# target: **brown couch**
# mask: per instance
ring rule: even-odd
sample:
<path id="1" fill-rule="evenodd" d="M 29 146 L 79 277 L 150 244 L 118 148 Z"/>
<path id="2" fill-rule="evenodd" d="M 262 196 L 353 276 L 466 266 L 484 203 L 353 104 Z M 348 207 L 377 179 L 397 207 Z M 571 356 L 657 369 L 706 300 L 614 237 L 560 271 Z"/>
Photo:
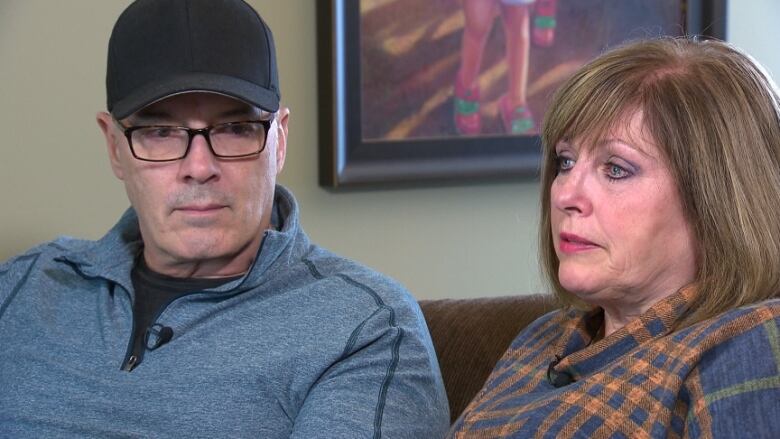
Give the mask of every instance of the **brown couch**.
<path id="1" fill-rule="evenodd" d="M 512 296 L 466 299 L 420 300 L 420 305 L 428 325 L 439 362 L 449 402 L 452 422 L 456 420 L 470 401 L 481 388 L 497 361 L 506 350 L 519 331 L 541 315 L 556 308 L 551 296 L 536 295 Z"/>

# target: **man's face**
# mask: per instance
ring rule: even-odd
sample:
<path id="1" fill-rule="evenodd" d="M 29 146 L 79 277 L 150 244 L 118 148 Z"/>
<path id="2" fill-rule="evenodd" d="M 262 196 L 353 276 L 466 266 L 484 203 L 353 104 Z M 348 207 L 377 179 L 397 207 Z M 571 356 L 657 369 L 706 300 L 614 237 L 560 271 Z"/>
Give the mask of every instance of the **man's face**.
<path id="1" fill-rule="evenodd" d="M 265 149 L 258 155 L 235 159 L 216 158 L 203 135 L 196 135 L 185 158 L 170 162 L 146 162 L 134 158 L 122 130 L 108 113 L 99 113 L 98 122 L 106 137 L 113 173 L 124 182 L 129 200 L 138 214 L 146 262 L 153 270 L 176 277 L 213 277 L 234 275 L 244 272 L 252 262 L 270 222 L 276 176 L 281 170 L 285 159 L 288 111 L 280 108 L 269 129 Z M 125 127 L 148 125 L 170 125 L 201 128 L 221 123 L 262 119 L 270 116 L 261 110 L 234 99 L 211 93 L 188 93 L 168 98 L 147 107 L 120 122 Z"/>

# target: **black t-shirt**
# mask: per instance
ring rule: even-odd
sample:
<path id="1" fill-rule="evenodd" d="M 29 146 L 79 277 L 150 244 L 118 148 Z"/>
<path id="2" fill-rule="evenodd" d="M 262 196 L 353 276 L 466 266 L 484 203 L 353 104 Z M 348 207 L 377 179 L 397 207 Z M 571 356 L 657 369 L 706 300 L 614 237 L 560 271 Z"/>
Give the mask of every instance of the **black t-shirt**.
<path id="1" fill-rule="evenodd" d="M 185 295 L 216 287 L 240 278 L 242 275 L 225 278 L 176 278 L 157 273 L 148 268 L 141 254 L 137 259 L 131 274 L 132 283 L 135 291 L 135 299 L 133 305 L 133 326 L 132 345 L 123 364 L 123 369 L 129 371 L 140 364 L 146 350 L 151 347 L 146 345 L 147 331 L 163 329 L 159 325 L 154 328 L 156 319 L 171 302 Z"/>

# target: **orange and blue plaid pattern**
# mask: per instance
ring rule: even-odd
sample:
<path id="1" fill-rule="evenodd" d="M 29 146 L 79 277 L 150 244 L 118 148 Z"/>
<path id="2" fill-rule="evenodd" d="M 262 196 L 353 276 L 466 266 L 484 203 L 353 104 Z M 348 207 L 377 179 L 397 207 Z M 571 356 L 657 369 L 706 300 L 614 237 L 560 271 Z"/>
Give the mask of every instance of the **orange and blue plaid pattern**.
<path id="1" fill-rule="evenodd" d="M 780 298 L 737 309 L 678 331 L 672 329 L 685 313 L 694 292 L 689 289 L 677 293 L 656 304 L 639 318 L 601 340 L 592 340 L 603 316 L 600 312 L 556 311 L 540 318 L 521 333 L 498 363 L 483 388 L 450 431 L 450 438 L 572 438 L 761 437 L 780 438 Z"/>

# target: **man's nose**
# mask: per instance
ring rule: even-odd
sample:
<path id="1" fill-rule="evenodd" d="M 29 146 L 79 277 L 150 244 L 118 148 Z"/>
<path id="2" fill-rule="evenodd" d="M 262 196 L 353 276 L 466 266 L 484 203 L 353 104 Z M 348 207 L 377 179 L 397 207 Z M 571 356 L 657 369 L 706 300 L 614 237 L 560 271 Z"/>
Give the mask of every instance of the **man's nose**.
<path id="1" fill-rule="evenodd" d="M 219 160 L 214 154 L 207 138 L 207 134 L 201 132 L 193 135 L 187 154 L 181 161 L 180 165 L 179 174 L 180 178 L 186 181 L 193 181 L 199 183 L 205 183 L 220 176 L 220 164 Z"/>

